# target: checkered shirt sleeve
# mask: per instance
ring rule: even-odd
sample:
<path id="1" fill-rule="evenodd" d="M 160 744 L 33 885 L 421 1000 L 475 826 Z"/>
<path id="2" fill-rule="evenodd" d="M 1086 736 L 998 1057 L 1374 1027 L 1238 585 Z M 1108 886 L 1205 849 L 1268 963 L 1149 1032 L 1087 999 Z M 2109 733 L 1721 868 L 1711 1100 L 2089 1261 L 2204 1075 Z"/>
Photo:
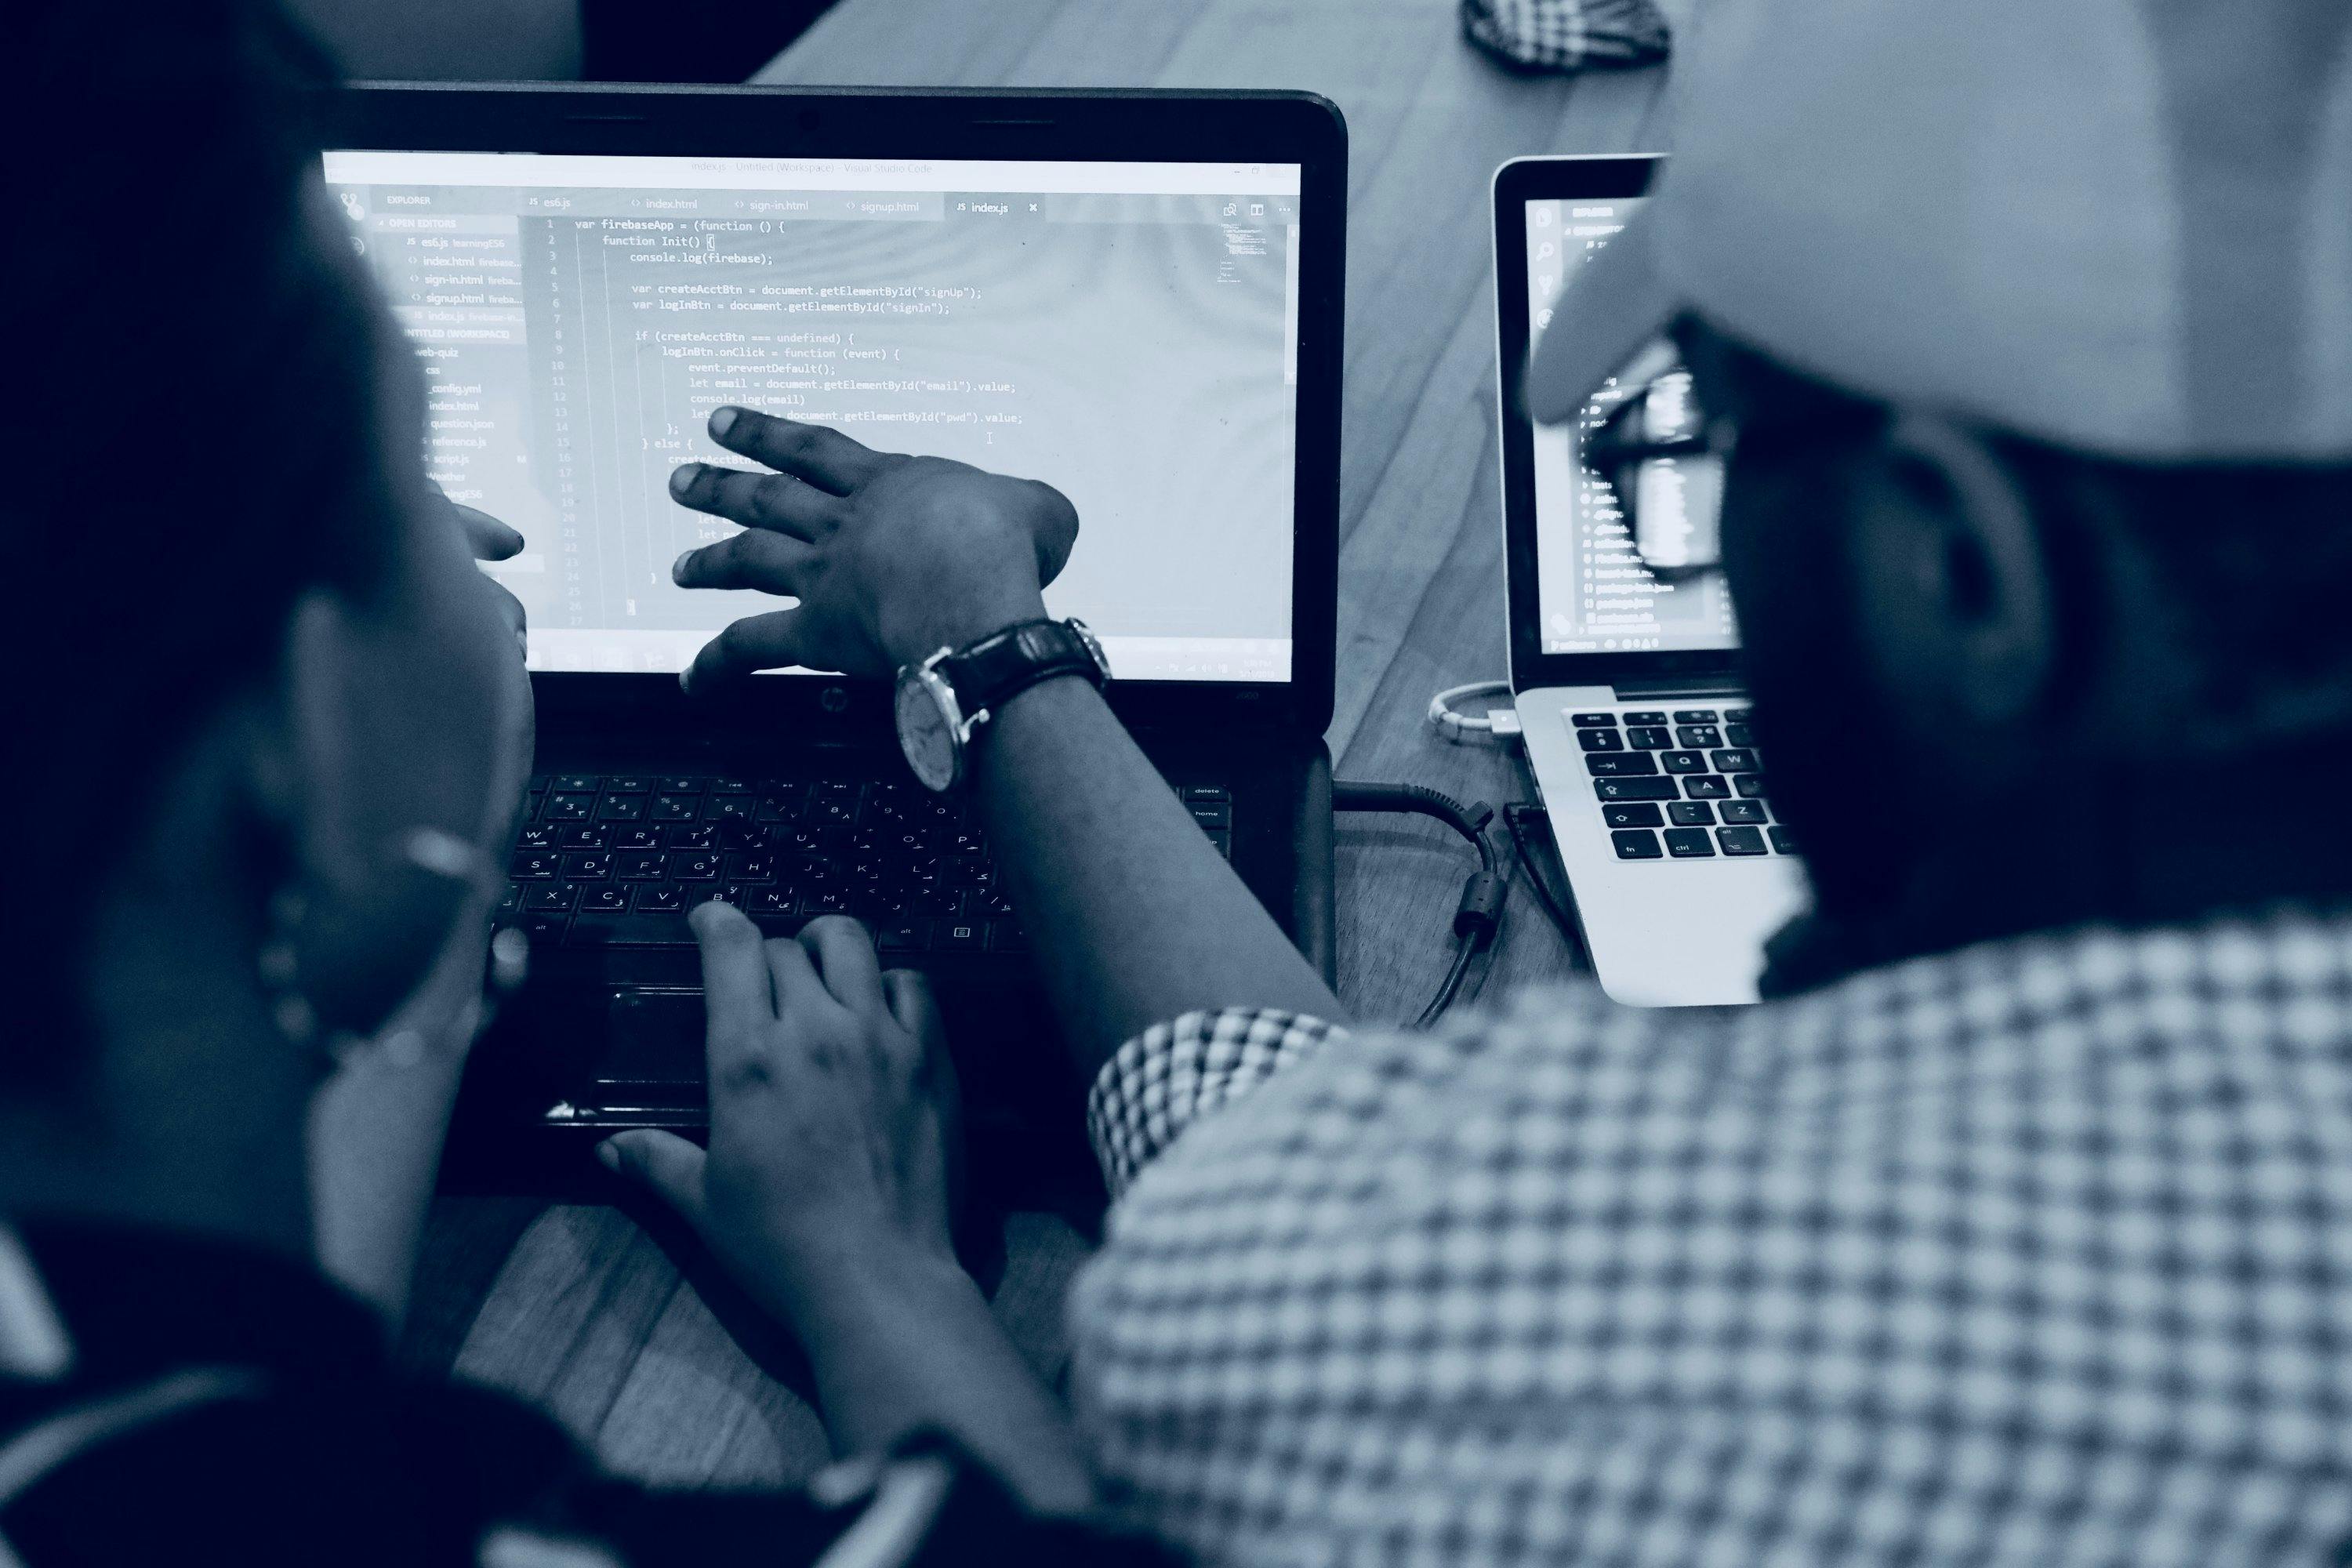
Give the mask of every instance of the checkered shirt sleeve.
<path id="1" fill-rule="evenodd" d="M 1664 58 L 1669 49 L 1668 26 L 1652 0 L 1462 0 L 1461 16 L 1465 34 L 1475 44 L 1511 65 L 1524 69 L 1571 71 L 1590 64 L 1638 65 Z"/>
<path id="2" fill-rule="evenodd" d="M 1098 1074 L 1087 1100 L 1089 1135 L 1112 1195 L 1122 1194 L 1136 1173 L 1195 1121 L 1247 1093 L 1266 1079 L 1347 1031 L 1313 1016 L 1273 1009 L 1231 1008 L 1219 1011 L 1197 1010 L 1150 1028 L 1125 1043 Z"/>
<path id="3" fill-rule="evenodd" d="M 1832 1567 L 1863 1564 L 2216 1565 L 2336 1562 L 2352 1533 L 2352 921 L 2283 915 L 2188 930 L 2047 935 L 1889 967 L 1801 997 L 1722 1012 L 1622 1010 L 1590 988 L 1526 994 L 1507 1012 L 1423 1036 L 1361 1036 L 1295 1064 L 1186 1133 L 1132 1179 L 1073 1299 L 1075 1409 L 1111 1493 L 1149 1525 L 1213 1563 Z"/>

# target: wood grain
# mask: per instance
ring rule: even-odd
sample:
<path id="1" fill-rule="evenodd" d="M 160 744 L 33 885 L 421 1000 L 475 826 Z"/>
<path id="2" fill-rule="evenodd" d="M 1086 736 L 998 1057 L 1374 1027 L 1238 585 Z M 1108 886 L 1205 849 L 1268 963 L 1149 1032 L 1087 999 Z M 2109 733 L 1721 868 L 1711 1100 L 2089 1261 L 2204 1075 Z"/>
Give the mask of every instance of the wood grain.
<path id="1" fill-rule="evenodd" d="M 1499 752 L 1444 742 L 1422 720 L 1437 689 L 1505 672 L 1487 194 L 1495 166 L 1524 153 L 1645 151 L 1663 146 L 1662 71 L 1527 78 L 1494 67 L 1462 43 L 1449 0 L 845 0 L 755 79 L 806 85 L 1307 88 L 1329 97 L 1349 119 L 1351 152 L 1338 706 L 1328 742 L 1342 777 L 1416 782 L 1496 805 L 1532 794 Z M 674 1485 L 781 1483 L 803 1477 L 824 1455 L 822 1429 L 799 1393 L 791 1353 L 713 1281 L 680 1273 L 682 1252 L 614 1209 L 561 1205 L 531 1218 L 488 1286 L 454 1357 L 457 1373 L 542 1402 L 616 1470 Z M 1437 983 L 1468 852 L 1443 830 L 1380 818 L 1342 821 L 1339 924 L 1342 996 L 1365 1022 L 1411 1018 Z M 1059 1299 L 1083 1246 L 1059 1220 L 1016 1215 L 1009 1224 L 998 1313 L 1049 1378 L 1062 1371 Z M 1497 950 L 1472 983 L 1488 994 L 1570 973 L 1573 961 L 1530 899 L 1515 896 Z M 470 1216 L 466 1200 L 444 1200 L 432 1243 L 445 1254 L 514 1230 L 512 1213 Z M 421 1309 L 452 1342 L 448 1303 Z"/>

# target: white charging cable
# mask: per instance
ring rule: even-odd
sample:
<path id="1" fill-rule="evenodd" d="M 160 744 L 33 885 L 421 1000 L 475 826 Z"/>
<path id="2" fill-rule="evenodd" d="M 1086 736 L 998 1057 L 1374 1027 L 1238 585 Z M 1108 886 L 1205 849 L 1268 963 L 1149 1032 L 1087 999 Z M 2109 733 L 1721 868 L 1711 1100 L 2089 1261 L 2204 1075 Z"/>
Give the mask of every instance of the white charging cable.
<path id="1" fill-rule="evenodd" d="M 1488 708 L 1483 715 L 1462 712 L 1454 704 L 1475 697 L 1500 695 L 1507 700 L 1511 689 L 1508 681 L 1492 680 L 1465 684 L 1438 692 L 1432 700 L 1427 713 L 1428 721 L 1449 741 L 1463 744 L 1482 737 L 1498 740 L 1516 739 L 1522 730 L 1516 710 L 1507 704 Z"/>

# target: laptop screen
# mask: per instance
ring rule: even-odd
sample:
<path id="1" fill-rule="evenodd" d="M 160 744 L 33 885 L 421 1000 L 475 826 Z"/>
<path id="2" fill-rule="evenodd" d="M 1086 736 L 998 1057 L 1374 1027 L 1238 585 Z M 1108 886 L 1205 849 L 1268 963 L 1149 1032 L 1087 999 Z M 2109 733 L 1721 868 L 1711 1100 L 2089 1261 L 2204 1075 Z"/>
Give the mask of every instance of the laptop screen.
<path id="1" fill-rule="evenodd" d="M 1657 581 L 1643 565 L 1611 488 L 1577 460 L 1578 444 L 1613 405 L 1606 398 L 1595 398 L 1574 423 L 1532 429 L 1537 597 L 1543 654 L 1727 650 L 1738 646 L 1731 605 L 1720 574 L 1682 584 Z M 1528 320 L 1537 337 L 1549 326 L 1559 293 L 1576 267 L 1604 247 L 1645 200 L 1638 197 L 1537 199 L 1525 203 Z M 1644 474 L 1644 516 L 1672 511 L 1680 478 L 1669 461 Z"/>
<path id="2" fill-rule="evenodd" d="M 530 665 L 549 671 L 675 672 L 728 621 L 780 605 L 759 595 L 677 589 L 668 574 L 676 555 L 736 530 L 670 501 L 667 476 L 687 459 L 751 466 L 708 440 L 705 419 L 726 403 L 835 426 L 877 448 L 946 457 L 1056 485 L 1080 513 L 1081 540 L 1046 603 L 1096 629 L 1120 680 L 1275 682 L 1291 679 L 1300 166 L 1278 163 L 714 158 L 330 150 L 325 174 L 428 378 L 427 467 L 453 498 L 497 515 L 524 533 L 525 552 L 488 569 L 519 595 L 530 616 Z"/>

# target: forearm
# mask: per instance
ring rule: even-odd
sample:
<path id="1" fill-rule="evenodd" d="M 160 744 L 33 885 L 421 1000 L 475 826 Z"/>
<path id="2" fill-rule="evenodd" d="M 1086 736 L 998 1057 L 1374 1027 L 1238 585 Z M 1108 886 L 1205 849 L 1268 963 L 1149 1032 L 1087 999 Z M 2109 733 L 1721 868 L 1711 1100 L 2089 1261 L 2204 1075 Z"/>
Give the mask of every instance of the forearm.
<path id="1" fill-rule="evenodd" d="M 1033 687 L 1001 707 L 979 744 L 977 784 L 996 861 L 1028 935 L 1052 1005 L 1086 1072 L 1091 1075 L 1123 1039 L 1192 1008 L 1253 1005 L 1340 1018 L 1339 1004 L 1261 904 L 1221 858 L 1097 692 L 1080 679 L 1059 679 Z"/>
<path id="2" fill-rule="evenodd" d="M 950 1259 L 877 1250 L 807 1271 L 803 1281 L 773 1292 L 771 1305 L 793 1325 L 811 1361 L 822 1409 L 837 1451 L 845 1455 L 882 1450 L 922 1428 L 939 1429 L 953 1436 L 1034 1509 L 1055 1513 L 1082 1512 L 1093 1500 L 1093 1483 L 1064 1411 L 1004 1335 L 973 1280 Z"/>

